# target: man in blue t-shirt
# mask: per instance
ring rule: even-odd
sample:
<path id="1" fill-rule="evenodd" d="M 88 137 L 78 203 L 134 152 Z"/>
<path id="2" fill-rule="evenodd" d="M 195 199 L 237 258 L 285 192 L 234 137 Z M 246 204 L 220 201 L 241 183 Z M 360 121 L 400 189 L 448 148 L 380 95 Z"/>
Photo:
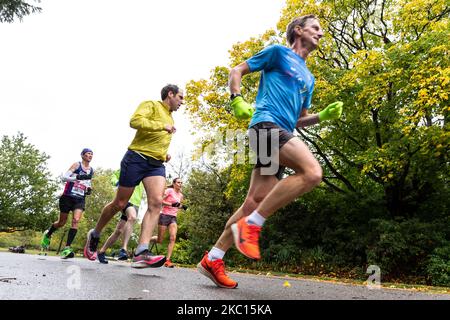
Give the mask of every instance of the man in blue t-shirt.
<path id="1" fill-rule="evenodd" d="M 334 102 L 317 114 L 309 114 L 315 79 L 307 67 L 305 61 L 311 52 L 316 49 L 323 34 L 319 21 L 313 14 L 294 19 L 288 26 L 286 34 L 289 47 L 278 45 L 269 46 L 231 70 L 229 81 L 231 96 L 231 106 L 237 119 L 247 119 L 251 117 L 249 128 L 250 147 L 256 152 L 257 162 L 252 173 L 248 194 L 243 204 L 229 219 L 221 236 L 211 250 L 205 254 L 198 266 L 199 272 L 211 279 L 216 285 L 226 288 L 237 288 L 237 283 L 226 275 L 223 259 L 225 253 L 234 243 L 239 251 L 248 257 L 256 260 L 260 259 L 260 254 L 258 240 L 263 224 L 268 217 L 303 194 L 310 191 L 322 181 L 322 170 L 320 165 L 304 142 L 293 135 L 293 130 L 298 127 L 305 127 L 327 120 L 338 119 L 342 112 L 342 102 Z M 241 78 L 245 75 L 259 70 L 261 74 L 255 109 L 244 100 L 240 93 Z M 285 167 L 292 169 L 296 173 L 282 179 Z"/>

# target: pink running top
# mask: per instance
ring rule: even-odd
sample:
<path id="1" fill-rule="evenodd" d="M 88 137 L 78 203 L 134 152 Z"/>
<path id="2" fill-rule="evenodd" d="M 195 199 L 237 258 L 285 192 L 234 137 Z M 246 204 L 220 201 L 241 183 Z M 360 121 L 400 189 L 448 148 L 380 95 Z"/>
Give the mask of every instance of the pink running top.
<path id="1" fill-rule="evenodd" d="M 167 188 L 165 191 L 163 199 L 164 202 L 173 203 L 177 202 L 181 203 L 183 198 L 183 196 L 181 192 L 180 193 L 176 192 L 173 188 Z M 164 214 L 168 215 L 177 216 L 177 213 L 179 209 L 180 208 L 163 205 L 162 212 Z"/>

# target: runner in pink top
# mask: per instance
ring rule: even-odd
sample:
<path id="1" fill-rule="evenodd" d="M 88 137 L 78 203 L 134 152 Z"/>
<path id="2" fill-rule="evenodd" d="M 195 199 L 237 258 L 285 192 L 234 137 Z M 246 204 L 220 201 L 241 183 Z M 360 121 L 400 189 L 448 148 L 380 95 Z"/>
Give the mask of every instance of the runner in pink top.
<path id="1" fill-rule="evenodd" d="M 168 227 L 169 233 L 169 241 L 165 265 L 166 267 L 173 268 L 174 266 L 170 259 L 172 254 L 176 239 L 177 229 L 177 214 L 180 209 L 186 210 L 188 208 L 182 204 L 183 200 L 183 194 L 181 193 L 182 183 L 181 178 L 176 178 L 172 181 L 172 185 L 168 187 L 165 191 L 162 204 L 163 202 L 162 213 L 160 214 L 159 221 L 158 236 L 152 237 L 151 241 L 161 244 L 163 240 L 165 233 Z"/>
<path id="2" fill-rule="evenodd" d="M 175 187 L 170 187 L 166 189 L 164 194 L 163 201 L 162 214 L 166 215 L 177 216 L 178 210 L 179 210 L 181 206 L 180 205 L 183 199 L 183 196 L 180 190 L 181 190 L 181 186 L 182 182 L 178 179 L 173 185 Z M 177 205 L 178 206 L 173 206 L 173 204 Z"/>

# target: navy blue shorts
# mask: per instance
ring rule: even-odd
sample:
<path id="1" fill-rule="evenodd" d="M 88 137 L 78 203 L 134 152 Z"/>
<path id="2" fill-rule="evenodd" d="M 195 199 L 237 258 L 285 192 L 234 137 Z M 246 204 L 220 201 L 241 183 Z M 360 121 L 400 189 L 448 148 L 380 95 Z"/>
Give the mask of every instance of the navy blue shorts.
<path id="1" fill-rule="evenodd" d="M 120 174 L 119 181 L 119 186 L 128 187 L 134 187 L 138 185 L 144 178 L 151 176 L 159 176 L 166 177 L 165 171 L 165 167 L 162 161 L 147 157 L 142 156 L 134 151 L 128 150 L 125 154 L 121 162 Z"/>

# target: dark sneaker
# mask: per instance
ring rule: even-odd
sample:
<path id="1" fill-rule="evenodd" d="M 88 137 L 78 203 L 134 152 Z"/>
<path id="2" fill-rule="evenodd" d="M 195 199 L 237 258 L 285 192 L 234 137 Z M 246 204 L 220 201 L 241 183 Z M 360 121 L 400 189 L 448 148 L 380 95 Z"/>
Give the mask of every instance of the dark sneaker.
<path id="1" fill-rule="evenodd" d="M 133 255 L 132 264 L 131 266 L 134 268 L 145 268 L 149 267 L 151 268 L 155 268 L 163 266 L 166 260 L 165 256 L 159 255 L 154 255 L 150 252 L 148 250 L 144 250 L 141 254 L 137 255 Z"/>
<path id="2" fill-rule="evenodd" d="M 97 249 L 100 238 L 97 238 L 92 235 L 94 229 L 92 229 L 88 232 L 87 236 L 87 240 L 84 249 L 84 256 L 90 260 L 92 261 L 96 260 L 97 254 Z"/>
<path id="3" fill-rule="evenodd" d="M 118 254 L 118 260 L 124 260 L 122 261 L 128 260 L 128 255 L 126 250 L 122 248 L 122 250 L 121 248 Z"/>
<path id="4" fill-rule="evenodd" d="M 97 257 L 100 263 L 104 264 L 108 264 L 108 260 L 106 258 L 106 254 L 104 253 L 99 253 L 98 252 Z"/>
<path id="5" fill-rule="evenodd" d="M 212 261 L 208 259 L 208 252 L 205 252 L 204 257 L 197 266 L 197 270 L 202 274 L 207 277 L 211 280 L 218 286 L 224 288 L 228 288 L 232 289 L 237 287 L 238 283 L 226 275 L 225 270 L 225 266 L 223 260 L 219 259 Z"/>
<path id="6" fill-rule="evenodd" d="M 15 247 L 9 247 L 9 251 L 15 253 L 25 253 L 25 247 L 23 246 L 17 246 Z"/>

